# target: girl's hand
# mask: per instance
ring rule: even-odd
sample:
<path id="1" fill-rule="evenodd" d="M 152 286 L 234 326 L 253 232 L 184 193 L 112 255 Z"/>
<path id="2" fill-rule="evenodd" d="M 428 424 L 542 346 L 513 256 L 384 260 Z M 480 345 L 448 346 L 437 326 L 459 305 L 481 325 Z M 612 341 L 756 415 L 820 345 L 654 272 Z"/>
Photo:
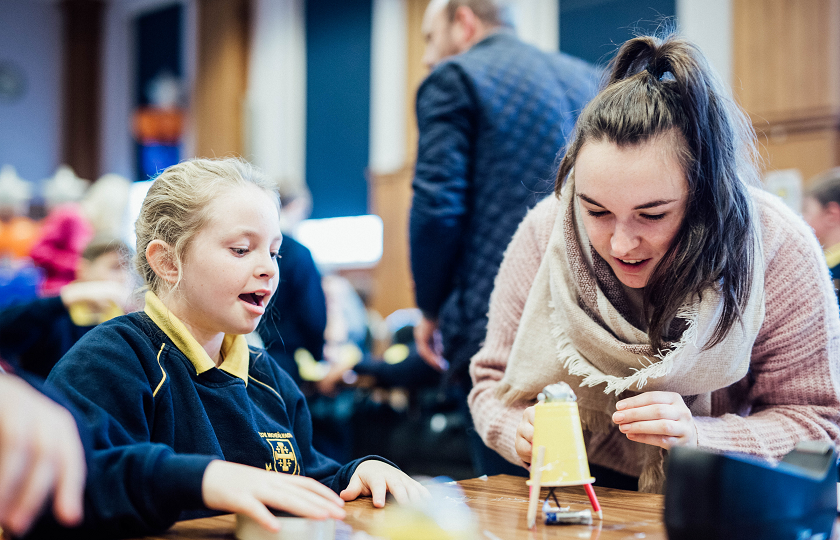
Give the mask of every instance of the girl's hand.
<path id="1" fill-rule="evenodd" d="M 524 410 L 523 417 L 517 428 L 515 443 L 515 449 L 519 457 L 527 464 L 531 464 L 532 452 L 532 446 L 534 430 L 535 407 L 531 406 Z"/>
<path id="2" fill-rule="evenodd" d="M 202 481 L 202 494 L 205 505 L 211 509 L 248 515 L 263 527 L 271 531 L 279 531 L 279 524 L 275 516 L 269 511 L 269 507 L 281 510 L 303 517 L 321 519 L 332 518 L 342 520 L 346 514 L 343 508 L 344 502 L 332 490 L 311 478 L 263 470 L 255 467 L 219 460 L 213 460 L 206 469 Z"/>
<path id="3" fill-rule="evenodd" d="M 428 489 L 401 471 L 383 462 L 376 460 L 367 460 L 358 465 L 347 487 L 339 494 L 344 501 L 351 501 L 361 495 L 372 496 L 374 506 L 380 508 L 384 506 L 386 494 L 389 490 L 399 504 L 418 502 L 431 496 Z"/>
<path id="4" fill-rule="evenodd" d="M 23 535 L 51 499 L 52 511 L 59 522 L 68 526 L 80 524 L 83 513 L 83 495 L 86 473 L 84 452 L 75 421 L 68 411 L 40 393 L 17 377 L 0 374 L 0 526 L 8 533 Z"/>
<path id="5" fill-rule="evenodd" d="M 630 440 L 668 449 L 672 446 L 697 446 L 697 433 L 695 423 L 690 411 L 679 394 L 673 392 L 651 391 L 616 402 L 617 412 L 613 414 L 613 421 Z"/>

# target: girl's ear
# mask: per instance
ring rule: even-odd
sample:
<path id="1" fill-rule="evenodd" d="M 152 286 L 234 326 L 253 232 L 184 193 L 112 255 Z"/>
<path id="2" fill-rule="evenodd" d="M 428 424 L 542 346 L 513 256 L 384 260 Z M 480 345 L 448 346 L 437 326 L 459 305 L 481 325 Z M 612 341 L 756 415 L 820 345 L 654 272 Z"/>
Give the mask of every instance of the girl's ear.
<path id="1" fill-rule="evenodd" d="M 146 250 L 146 258 L 151 268 L 155 273 L 159 277 L 171 285 L 177 284 L 179 276 L 179 269 L 176 263 L 172 248 L 164 241 L 157 239 L 148 244 Z"/>

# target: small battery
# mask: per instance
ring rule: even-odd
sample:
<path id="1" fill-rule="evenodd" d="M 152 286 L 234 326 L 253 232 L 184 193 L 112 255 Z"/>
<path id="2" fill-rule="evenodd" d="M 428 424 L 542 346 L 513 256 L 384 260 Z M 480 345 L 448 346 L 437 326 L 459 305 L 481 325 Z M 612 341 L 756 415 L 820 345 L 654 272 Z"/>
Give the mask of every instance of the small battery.
<path id="1" fill-rule="evenodd" d="M 588 525 L 592 524 L 592 515 L 589 509 L 578 511 L 551 511 L 545 512 L 545 524 L 581 524 Z"/>

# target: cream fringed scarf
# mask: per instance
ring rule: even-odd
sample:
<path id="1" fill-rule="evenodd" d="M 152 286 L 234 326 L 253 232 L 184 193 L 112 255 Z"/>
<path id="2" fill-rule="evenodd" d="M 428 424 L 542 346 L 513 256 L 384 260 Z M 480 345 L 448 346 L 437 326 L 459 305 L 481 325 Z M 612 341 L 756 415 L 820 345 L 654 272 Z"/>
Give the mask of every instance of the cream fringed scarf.
<path id="1" fill-rule="evenodd" d="M 575 197 L 574 178 L 572 173 L 561 193 L 560 208 L 543 258 L 527 298 L 504 376 L 498 389 L 498 396 L 507 403 L 533 399 L 546 385 L 560 381 L 568 382 L 576 392 L 583 426 L 587 430 L 605 432 L 616 428 L 611 419 L 619 393 L 626 391 L 672 391 L 682 395 L 694 416 L 709 416 L 711 412 L 711 392 L 731 385 L 743 378 L 748 370 L 752 347 L 764 319 L 764 280 L 765 264 L 759 241 L 760 232 L 756 229 L 751 293 L 740 324 L 735 323 L 722 342 L 707 350 L 701 350 L 713 333 L 722 308 L 722 301 L 716 291 L 705 291 L 700 302 L 694 299 L 681 307 L 676 317 L 684 321 L 683 335 L 666 350 L 651 356 L 647 334 L 627 321 L 606 295 L 598 281 L 618 284 L 614 274 L 598 270 L 589 248 L 590 243 L 580 219 L 580 207 Z M 640 491 L 661 492 L 664 477 L 662 470 L 663 454 L 658 447 L 644 445 L 644 463 L 639 483 Z"/>

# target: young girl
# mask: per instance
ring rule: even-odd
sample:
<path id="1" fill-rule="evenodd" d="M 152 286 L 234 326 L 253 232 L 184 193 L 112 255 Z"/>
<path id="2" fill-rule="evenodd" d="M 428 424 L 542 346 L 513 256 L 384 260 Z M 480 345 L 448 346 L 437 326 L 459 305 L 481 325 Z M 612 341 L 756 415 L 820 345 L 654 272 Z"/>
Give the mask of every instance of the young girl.
<path id="1" fill-rule="evenodd" d="M 608 83 L 579 116 L 576 135 L 561 164 L 554 193 L 527 215 L 507 250 L 491 300 L 486 342 L 470 366 L 475 385 L 469 399 L 476 428 L 487 444 L 511 462 L 525 465 L 531 461 L 535 396 L 545 385 L 563 380 L 575 389 L 587 438 L 587 453 L 591 463 L 637 478 L 640 490 L 659 491 L 664 480 L 662 450 L 680 444 L 778 459 L 804 439 L 840 441 L 840 404 L 837 382 L 840 377 L 840 320 L 824 260 L 811 230 L 777 199 L 757 188 L 753 135 L 744 116 L 721 87 L 698 49 L 682 39 L 641 37 L 626 42 L 616 55 Z"/>
<path id="2" fill-rule="evenodd" d="M 207 515 L 209 510 L 247 514 L 270 530 L 278 527 L 269 507 L 312 518 L 344 518 L 343 501 L 372 494 L 374 506 L 383 507 L 387 490 L 401 503 L 427 495 L 425 488 L 380 458 L 370 456 L 341 466 L 311 447 L 311 419 L 303 397 L 288 375 L 263 351 L 249 348 L 243 336 L 255 329 L 277 285 L 277 253 L 281 243 L 279 202 L 266 180 L 245 162 L 230 159 L 189 161 L 168 168 L 156 180 L 145 199 L 136 225 L 137 243 L 136 266 L 147 286 L 145 310 L 107 321 L 90 332 L 60 361 L 49 378 L 96 426 L 85 523 L 109 534 L 141 534 L 169 527 L 175 520 Z"/>

